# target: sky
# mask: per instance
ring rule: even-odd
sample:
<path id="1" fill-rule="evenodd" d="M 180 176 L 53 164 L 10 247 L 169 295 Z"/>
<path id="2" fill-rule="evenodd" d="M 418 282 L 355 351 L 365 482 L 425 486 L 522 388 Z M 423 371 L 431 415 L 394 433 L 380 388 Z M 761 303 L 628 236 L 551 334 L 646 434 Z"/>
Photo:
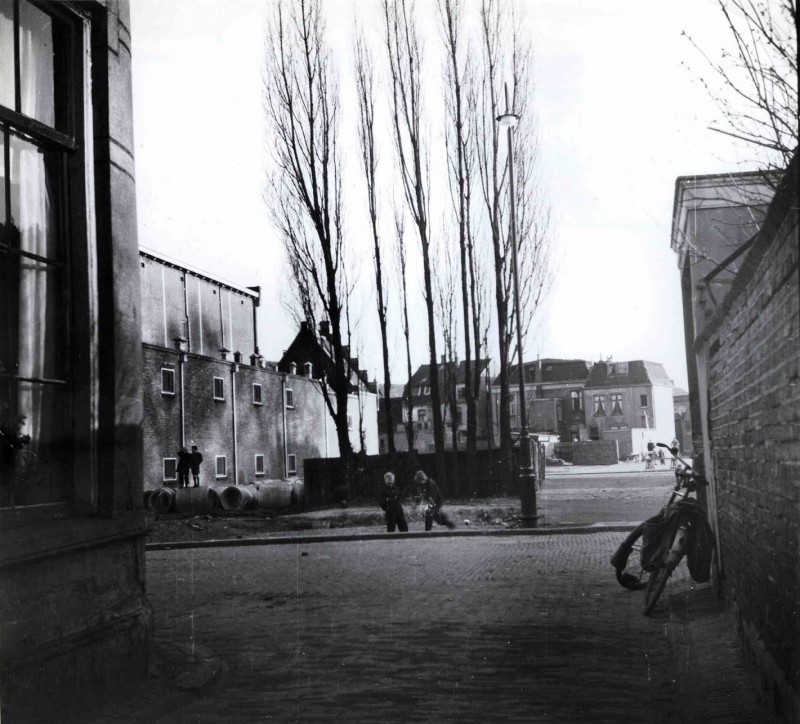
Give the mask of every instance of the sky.
<path id="1" fill-rule="evenodd" d="M 525 360 L 541 357 L 626 360 L 643 359 L 662 363 L 677 386 L 687 388 L 677 256 L 669 249 L 674 182 L 678 176 L 746 170 L 743 151 L 707 128 L 719 114 L 698 81 L 706 66 L 682 32 L 690 33 L 704 48 L 715 49 L 727 42 L 726 30 L 715 0 L 675 0 L 668 4 L 651 0 L 526 0 L 524 23 L 533 40 L 536 91 L 533 103 L 539 127 L 542 176 L 554 217 L 555 282 L 539 325 L 526 343 Z M 264 196 L 269 148 L 262 107 L 265 2 L 254 0 L 131 0 L 135 153 L 139 244 L 236 285 L 263 287 L 259 324 L 260 352 L 268 359 L 277 361 L 297 330 L 280 300 L 287 292 L 282 246 L 270 223 Z M 369 15 L 377 2 L 327 0 L 328 20 L 334 53 L 343 66 L 342 89 L 349 93 L 350 31 L 354 14 Z M 366 296 L 354 311 L 361 324 L 354 347 L 373 378 L 381 375 L 380 345 L 372 303 Z M 411 355 L 415 366 L 427 362 L 421 287 L 416 284 Z M 355 188 L 347 201 L 353 239 L 363 216 L 363 191 Z M 395 323 L 390 340 L 394 379 L 403 383 L 401 337 Z M 358 153 L 355 132 L 345 116 L 342 137 L 346 157 Z M 371 267 L 367 258 L 357 273 L 366 279 Z M 436 43 L 435 31 L 428 31 L 428 42 Z M 391 149 L 385 149 L 385 163 L 391 163 Z"/>

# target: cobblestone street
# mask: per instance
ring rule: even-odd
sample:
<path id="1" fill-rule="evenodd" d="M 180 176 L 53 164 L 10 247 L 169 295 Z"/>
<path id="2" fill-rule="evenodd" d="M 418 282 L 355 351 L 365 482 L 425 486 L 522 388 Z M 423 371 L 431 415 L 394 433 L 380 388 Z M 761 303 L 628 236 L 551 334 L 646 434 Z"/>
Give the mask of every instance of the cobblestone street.
<path id="1" fill-rule="evenodd" d="M 604 532 L 590 534 L 459 538 L 435 537 L 148 552 L 148 590 L 155 613 L 157 639 L 173 644 L 193 644 L 213 650 L 226 662 L 222 679 L 205 695 L 162 721 L 188 723 L 280 721 L 442 722 L 533 721 L 649 722 L 707 720 L 688 716 L 691 705 L 679 698 L 683 668 L 667 632 L 668 595 L 650 619 L 641 614 L 642 594 L 619 588 L 607 560 L 624 534 Z M 745 686 L 732 710 L 742 714 L 740 721 L 759 721 L 755 702 L 748 700 Z M 670 586 L 688 591 L 691 582 L 684 575 Z"/>

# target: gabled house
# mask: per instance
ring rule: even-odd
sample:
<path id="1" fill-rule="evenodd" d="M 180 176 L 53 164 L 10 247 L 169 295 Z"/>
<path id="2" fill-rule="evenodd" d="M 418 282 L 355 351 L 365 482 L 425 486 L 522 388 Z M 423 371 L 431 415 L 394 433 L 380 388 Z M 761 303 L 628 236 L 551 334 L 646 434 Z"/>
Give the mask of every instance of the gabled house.
<path id="1" fill-rule="evenodd" d="M 367 371 L 360 367 L 358 357 L 350 357 L 346 346 L 348 369 L 348 422 L 351 444 L 356 452 L 363 447 L 366 454 L 377 454 L 379 450 L 378 435 L 378 398 L 376 382 L 369 380 Z M 322 384 L 326 380 L 334 378 L 335 369 L 333 348 L 329 321 L 321 321 L 317 332 L 308 321 L 303 321 L 295 338 L 283 354 L 278 364 L 279 371 L 291 374 L 301 374 Z M 320 409 L 329 425 L 334 425 L 323 399 Z M 336 451 L 332 456 L 338 455 L 338 445 L 335 434 L 335 428 L 332 428 Z"/>
<path id="2" fill-rule="evenodd" d="M 620 458 L 645 451 L 648 441 L 669 443 L 675 437 L 674 408 L 672 394 L 673 383 L 661 363 L 640 360 L 617 362 L 610 360 L 593 364 L 584 391 L 586 406 L 586 416 L 591 439 L 600 440 L 614 439 L 618 441 Z"/>
<path id="3" fill-rule="evenodd" d="M 540 435 L 558 435 L 562 441 L 589 440 L 585 414 L 583 391 L 590 369 L 590 363 L 584 360 L 546 358 L 524 363 L 524 375 L 527 423 L 529 433 Z M 519 365 L 510 367 L 509 379 L 511 430 L 519 431 L 520 421 L 518 401 L 519 395 Z M 491 386 L 494 439 L 499 442 L 500 378 L 496 377 Z"/>
<path id="4" fill-rule="evenodd" d="M 409 414 L 407 402 L 410 396 L 415 449 L 422 454 L 435 451 L 433 424 L 433 410 L 430 385 L 430 364 L 422 364 L 404 387 L 402 397 L 393 399 L 394 434 L 395 446 L 398 451 L 406 451 L 408 447 L 405 427 Z M 466 449 L 467 435 L 467 410 L 465 385 L 467 366 L 465 361 L 450 363 L 441 362 L 437 367 L 442 403 L 442 415 L 445 427 L 445 449 Z M 490 424 L 486 378 L 490 360 L 483 359 L 471 363 L 472 379 L 477 375 L 482 381 L 477 402 L 477 449 L 488 448 Z M 381 451 L 388 449 L 386 440 L 389 433 L 384 424 L 381 430 Z M 449 377 L 456 404 L 452 404 L 451 395 L 447 392 L 445 384 Z M 454 415 L 457 427 L 454 441 L 452 424 Z"/>

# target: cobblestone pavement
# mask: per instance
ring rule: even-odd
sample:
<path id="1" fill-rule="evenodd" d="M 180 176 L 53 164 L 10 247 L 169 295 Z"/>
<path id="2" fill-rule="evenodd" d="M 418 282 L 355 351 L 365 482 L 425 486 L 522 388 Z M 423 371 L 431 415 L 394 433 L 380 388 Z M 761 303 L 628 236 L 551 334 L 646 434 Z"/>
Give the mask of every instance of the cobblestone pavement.
<path id="1" fill-rule="evenodd" d="M 148 593 L 155 612 L 156 635 L 159 642 L 213 651 L 226 662 L 222 678 L 210 691 L 159 721 L 183 724 L 273 722 L 669 722 L 696 721 L 693 702 L 681 697 L 691 679 L 695 698 L 701 688 L 700 673 L 690 666 L 688 652 L 707 641 L 693 642 L 688 625 L 677 645 L 670 634 L 668 593 L 651 618 L 641 615 L 642 593 L 626 591 L 616 584 L 608 559 L 624 534 L 605 531 L 591 534 L 460 538 L 432 537 L 148 552 Z M 741 717 L 723 721 L 762 722 L 748 687 L 737 684 L 734 691 L 720 690 L 728 710 Z M 686 592 L 691 584 L 684 575 L 669 586 Z M 719 667 L 723 678 L 729 675 L 730 664 Z"/>

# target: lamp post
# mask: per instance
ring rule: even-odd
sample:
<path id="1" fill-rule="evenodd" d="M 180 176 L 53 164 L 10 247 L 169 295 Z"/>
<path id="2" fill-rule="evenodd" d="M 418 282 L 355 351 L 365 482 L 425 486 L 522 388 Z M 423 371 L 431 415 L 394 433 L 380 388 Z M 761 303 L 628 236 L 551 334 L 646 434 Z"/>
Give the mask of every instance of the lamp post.
<path id="1" fill-rule="evenodd" d="M 518 352 L 519 399 L 518 405 L 520 427 L 519 442 L 519 479 L 521 491 L 521 515 L 523 527 L 536 527 L 537 523 L 536 481 L 532 464 L 530 439 L 527 427 L 527 416 L 525 396 L 525 372 L 523 360 L 522 331 L 522 313 L 520 301 L 516 220 L 516 206 L 513 157 L 513 131 L 519 121 L 519 116 L 509 111 L 508 89 L 506 84 L 505 89 L 506 112 L 497 117 L 498 127 L 507 131 L 510 205 L 510 231 L 512 252 L 513 282 L 517 324 L 516 328 Z"/>

